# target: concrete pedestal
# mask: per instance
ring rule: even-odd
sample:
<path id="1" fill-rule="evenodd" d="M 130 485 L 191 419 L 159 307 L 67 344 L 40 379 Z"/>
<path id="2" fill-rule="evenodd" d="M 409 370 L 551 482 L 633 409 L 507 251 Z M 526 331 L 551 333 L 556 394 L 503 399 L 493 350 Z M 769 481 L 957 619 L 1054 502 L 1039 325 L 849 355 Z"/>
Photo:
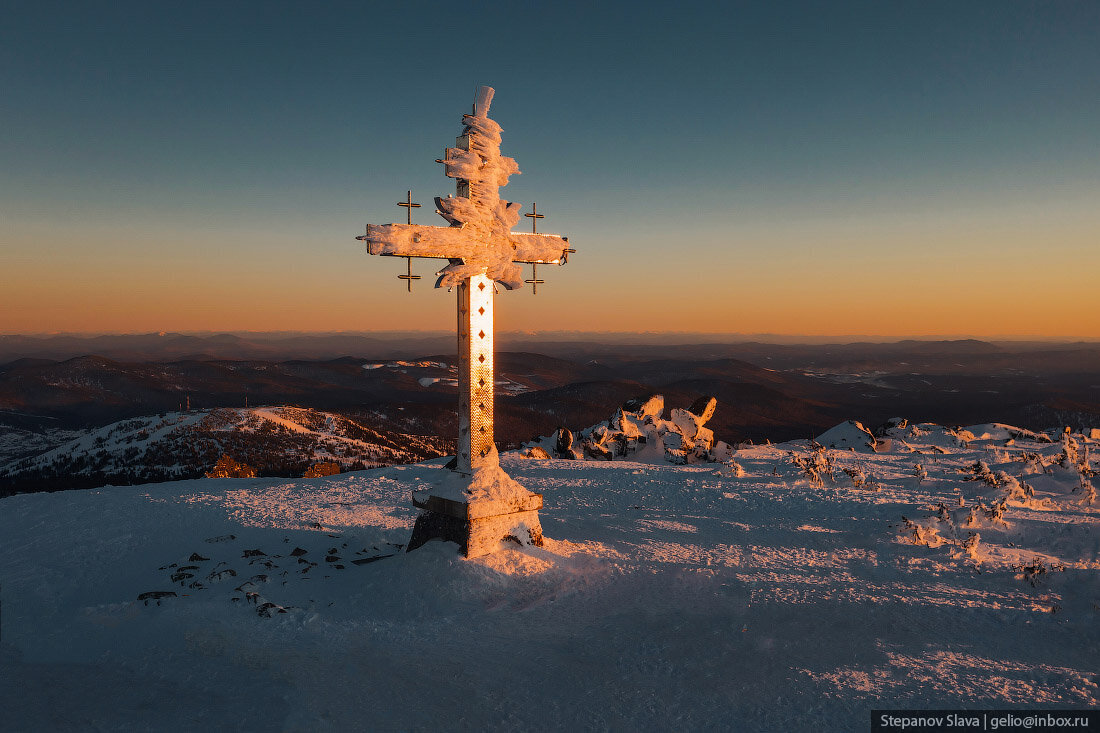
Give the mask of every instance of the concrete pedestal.
<path id="1" fill-rule="evenodd" d="M 541 494 L 529 492 L 527 496 L 509 502 L 481 499 L 468 502 L 457 501 L 423 492 L 419 497 L 414 493 L 413 504 L 422 510 L 416 522 L 406 551 L 412 551 L 433 538 L 457 543 L 465 557 L 476 557 L 496 551 L 502 540 L 509 540 L 521 545 L 542 546 L 543 542 L 538 512 L 543 503 Z"/>

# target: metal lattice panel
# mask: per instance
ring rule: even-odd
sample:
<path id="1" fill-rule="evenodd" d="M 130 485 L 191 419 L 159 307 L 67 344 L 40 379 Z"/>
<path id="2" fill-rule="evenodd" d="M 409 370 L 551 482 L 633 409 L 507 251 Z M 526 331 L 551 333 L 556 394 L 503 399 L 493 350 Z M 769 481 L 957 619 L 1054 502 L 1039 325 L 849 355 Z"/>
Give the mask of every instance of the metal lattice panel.
<path id="1" fill-rule="evenodd" d="M 468 471 L 476 469 L 493 448 L 494 396 L 493 337 L 493 283 L 487 276 L 475 276 L 460 286 L 458 312 L 459 388 L 460 393 L 458 463 L 459 470 Z"/>

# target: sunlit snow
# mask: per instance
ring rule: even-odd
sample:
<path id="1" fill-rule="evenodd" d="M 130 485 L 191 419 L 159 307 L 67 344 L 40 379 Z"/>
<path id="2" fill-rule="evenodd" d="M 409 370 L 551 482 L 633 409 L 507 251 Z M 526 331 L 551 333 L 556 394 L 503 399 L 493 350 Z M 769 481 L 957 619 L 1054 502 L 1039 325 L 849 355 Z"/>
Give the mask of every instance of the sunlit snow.
<path id="1" fill-rule="evenodd" d="M 266 729 L 270 730 L 451 728 L 818 730 L 863 729 L 874 707 L 1090 707 L 1100 703 L 1096 662 L 1100 629 L 1096 440 L 1081 434 L 1041 436 L 990 425 L 953 430 L 898 421 L 877 437 L 877 449 L 838 450 L 805 441 L 742 448 L 726 463 L 684 465 L 501 457 L 508 474 L 544 496 L 545 548 L 506 546 L 490 556 L 465 561 L 451 544 L 433 542 L 412 553 L 403 553 L 415 516 L 409 493 L 436 484 L 446 470 L 440 461 L 313 479 L 224 479 L 17 496 L 0 500 L 0 563 L 4 601 L 0 694 L 6 725 L 19 729 Z"/>

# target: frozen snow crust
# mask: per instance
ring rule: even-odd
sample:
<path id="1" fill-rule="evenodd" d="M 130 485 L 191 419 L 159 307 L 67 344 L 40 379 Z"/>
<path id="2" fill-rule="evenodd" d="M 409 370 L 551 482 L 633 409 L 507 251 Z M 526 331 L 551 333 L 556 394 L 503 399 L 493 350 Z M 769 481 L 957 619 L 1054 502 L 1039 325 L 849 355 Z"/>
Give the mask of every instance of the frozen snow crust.
<path id="1" fill-rule="evenodd" d="M 841 450 L 803 441 L 738 449 L 726 462 L 685 464 L 501 458 L 518 483 L 544 495 L 545 546 L 507 549 L 475 560 L 462 560 L 454 545 L 433 541 L 413 553 L 401 552 L 417 514 L 408 494 L 440 483 L 442 460 L 314 479 L 215 479 L 17 496 L 0 500 L 0 573 L 4 603 L 0 661 L 0 707 L 9 730 L 419 730 L 423 729 L 864 730 L 872 707 L 1091 707 L 1099 704 L 1100 574 L 1096 440 L 1080 434 L 1050 434 L 1046 442 L 981 430 L 899 423 L 876 435 L 877 450 Z"/>

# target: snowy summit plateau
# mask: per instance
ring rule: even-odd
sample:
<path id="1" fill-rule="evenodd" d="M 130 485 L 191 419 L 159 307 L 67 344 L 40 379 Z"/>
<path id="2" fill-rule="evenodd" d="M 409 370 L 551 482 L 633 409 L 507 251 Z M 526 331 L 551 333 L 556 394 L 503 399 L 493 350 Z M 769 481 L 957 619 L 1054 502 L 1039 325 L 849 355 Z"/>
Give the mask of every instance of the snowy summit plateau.
<path id="1" fill-rule="evenodd" d="M 1075 432 L 1040 433 L 998 424 L 953 428 L 894 420 L 875 430 L 846 422 L 810 441 L 735 447 L 719 460 L 671 464 L 666 453 L 676 427 L 651 405 L 637 432 L 661 439 L 662 449 L 638 441 L 627 455 L 532 459 L 530 448 L 500 456 L 509 474 L 543 497 L 543 547 L 504 542 L 497 552 L 465 560 L 454 543 L 434 541 L 404 553 L 416 515 L 409 492 L 441 485 L 445 459 L 310 479 L 213 479 L 13 496 L 0 500 L 0 561 L 4 598 L 0 699 L 8 729 L 308 730 L 432 728 L 443 720 L 460 728 L 814 730 L 864 729 L 869 709 L 885 707 L 1095 707 L 1100 701 L 1096 661 L 1100 631 L 1100 523 L 1096 512 L 1097 436 Z M 610 421 L 578 432 L 578 445 L 613 431 Z"/>

